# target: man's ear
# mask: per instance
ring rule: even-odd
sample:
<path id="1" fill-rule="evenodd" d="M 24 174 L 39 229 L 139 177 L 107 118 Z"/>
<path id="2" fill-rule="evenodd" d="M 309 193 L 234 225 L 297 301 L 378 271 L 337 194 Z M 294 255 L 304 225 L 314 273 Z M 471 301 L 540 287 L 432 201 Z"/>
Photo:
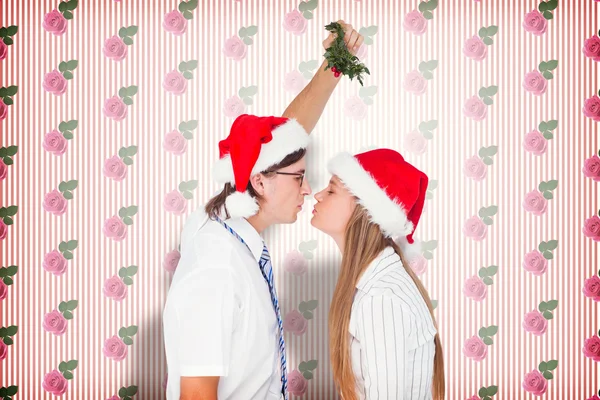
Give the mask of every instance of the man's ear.
<path id="1" fill-rule="evenodd" d="M 264 182 L 264 177 L 263 175 L 259 173 L 254 175 L 250 177 L 250 181 L 249 182 L 255 192 L 261 196 L 264 196 L 265 191 Z"/>

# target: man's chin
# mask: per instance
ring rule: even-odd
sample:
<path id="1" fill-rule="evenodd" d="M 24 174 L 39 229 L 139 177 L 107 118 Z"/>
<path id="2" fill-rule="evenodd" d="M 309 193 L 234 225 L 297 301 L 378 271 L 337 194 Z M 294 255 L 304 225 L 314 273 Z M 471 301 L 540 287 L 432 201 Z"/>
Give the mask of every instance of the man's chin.
<path id="1" fill-rule="evenodd" d="M 292 214 L 292 215 L 282 219 L 280 223 L 283 224 L 292 224 L 296 222 L 298 218 L 298 212 L 296 212 Z"/>

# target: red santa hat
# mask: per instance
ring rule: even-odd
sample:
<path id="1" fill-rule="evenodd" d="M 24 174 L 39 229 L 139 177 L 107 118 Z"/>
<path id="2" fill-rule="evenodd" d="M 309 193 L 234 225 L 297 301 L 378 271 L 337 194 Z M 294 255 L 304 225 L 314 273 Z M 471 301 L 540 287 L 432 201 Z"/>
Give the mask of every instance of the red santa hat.
<path id="1" fill-rule="evenodd" d="M 372 222 L 378 225 L 385 236 L 393 238 L 397 241 L 405 256 L 409 259 L 420 253 L 420 242 L 413 239 L 413 235 L 421 215 L 423 209 L 428 182 L 427 175 L 410 164 L 396 151 L 389 149 L 377 149 L 361 153 L 353 156 L 345 152 L 339 154 L 329 161 L 328 166 L 329 172 L 337 176 L 354 196 L 358 198 L 359 204 L 365 208 Z"/>
<path id="2" fill-rule="evenodd" d="M 301 149 L 306 148 L 309 142 L 309 136 L 305 130 L 295 119 L 271 116 L 265 117 L 243 114 L 236 118 L 231 128 L 229 136 L 225 139 L 219 142 L 220 159 L 213 166 L 212 172 L 213 180 L 220 184 L 231 183 L 235 185 L 236 192 L 227 197 L 225 205 L 231 217 L 249 217 L 257 213 L 259 209 L 257 201 L 246 191 L 251 176 L 259 173 L 280 162 L 287 156 Z"/>

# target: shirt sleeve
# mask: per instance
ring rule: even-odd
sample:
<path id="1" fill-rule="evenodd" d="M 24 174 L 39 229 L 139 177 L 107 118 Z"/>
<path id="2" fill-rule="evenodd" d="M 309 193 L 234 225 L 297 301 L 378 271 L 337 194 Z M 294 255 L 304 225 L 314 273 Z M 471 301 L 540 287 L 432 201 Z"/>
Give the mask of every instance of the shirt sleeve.
<path id="1" fill-rule="evenodd" d="M 406 385 L 405 379 L 407 338 L 411 329 L 411 314 L 407 313 L 399 300 L 388 296 L 367 296 L 362 299 L 358 309 L 357 322 L 357 338 L 360 343 L 362 352 L 361 359 L 361 369 L 364 379 L 364 387 L 367 400 L 380 400 L 389 399 L 399 400 L 411 398 L 404 393 Z"/>
<path id="2" fill-rule="evenodd" d="M 178 362 L 181 376 L 227 376 L 229 371 L 229 363 L 233 330 L 233 322 L 236 315 L 237 306 L 235 301 L 233 277 L 230 270 L 226 268 L 207 268 L 199 271 L 195 271 L 178 283 L 177 294 L 174 299 L 176 330 L 175 345 L 177 349 Z"/>

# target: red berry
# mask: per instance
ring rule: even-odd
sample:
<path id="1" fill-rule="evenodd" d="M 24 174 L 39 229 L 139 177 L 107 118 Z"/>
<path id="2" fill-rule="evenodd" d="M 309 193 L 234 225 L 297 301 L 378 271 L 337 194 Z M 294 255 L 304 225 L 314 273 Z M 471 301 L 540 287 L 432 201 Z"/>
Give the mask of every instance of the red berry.
<path id="1" fill-rule="evenodd" d="M 334 74 L 335 77 L 337 78 L 341 75 L 340 72 L 336 71 Z"/>
<path id="2" fill-rule="evenodd" d="M 338 72 L 337 68 L 336 67 L 332 67 L 331 69 L 333 73 L 334 71 L 334 73 Z"/>

